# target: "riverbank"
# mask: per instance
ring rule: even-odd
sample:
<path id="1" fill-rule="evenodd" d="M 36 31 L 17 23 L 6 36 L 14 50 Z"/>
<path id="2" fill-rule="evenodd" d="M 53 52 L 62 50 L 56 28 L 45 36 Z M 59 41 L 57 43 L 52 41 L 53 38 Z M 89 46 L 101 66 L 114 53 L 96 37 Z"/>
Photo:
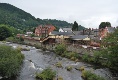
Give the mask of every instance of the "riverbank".
<path id="1" fill-rule="evenodd" d="M 22 54 L 24 54 L 25 58 L 23 62 L 23 65 L 22 70 L 21 70 L 19 75 L 16 80 L 35 80 L 35 74 L 36 72 L 40 72 L 47 67 L 51 67 L 55 72 L 56 70 L 57 75 L 55 76 L 59 76 L 63 77 L 63 80 L 82 80 L 81 75 L 81 71 L 77 70 L 77 68 L 84 66 L 86 70 L 91 70 L 95 72 L 93 73 L 95 73 L 106 78 L 106 80 L 113 80 L 112 76 L 111 75 L 111 74 L 108 69 L 104 69 L 100 68 L 98 69 L 94 69 L 94 66 L 83 62 L 76 62 L 75 64 L 75 61 L 72 61 L 66 58 L 63 58 L 59 56 L 56 56 L 55 53 L 48 51 L 44 51 L 41 49 L 37 49 L 31 46 L 24 45 L 18 44 L 13 44 L 15 43 L 11 44 L 11 43 L 8 45 L 13 46 L 19 46 L 21 47 L 31 49 L 28 51 L 22 51 Z M 62 68 L 59 68 L 54 65 L 59 62 L 60 62 L 61 62 L 62 66 Z M 68 66 L 72 66 L 72 71 L 67 71 L 66 67 Z"/>
<path id="2" fill-rule="evenodd" d="M 1 45 L 0 43 L 0 73 L 1 79 L 4 78 L 10 78 L 15 76 L 19 74 L 18 73 L 21 67 L 24 57 L 23 53 L 22 55 L 20 49 L 18 48 L 15 49 L 11 47 L 4 44 L 4 43 Z"/>
<path id="3" fill-rule="evenodd" d="M 108 59 L 100 56 L 101 54 L 100 55 L 99 51 L 103 50 L 98 47 L 94 47 L 83 45 L 69 44 L 65 44 L 66 46 L 66 50 L 70 52 L 74 52 L 77 53 L 81 58 L 82 56 L 85 62 L 94 64 L 98 64 L 105 67 L 105 66 L 111 68 L 107 65 L 103 65 L 106 63 L 102 63 L 108 61 L 106 60 Z M 26 44 L 38 46 L 39 48 L 43 48 L 45 50 L 46 49 L 51 51 L 55 50 L 55 47 L 60 44 L 45 44 L 41 43 L 37 40 L 38 41 L 32 40 L 27 39 L 23 41 L 26 43 Z M 114 79 L 118 80 L 116 79 L 118 79 L 118 72 L 113 70 L 110 71 L 114 73 L 112 73 L 114 77 Z"/>

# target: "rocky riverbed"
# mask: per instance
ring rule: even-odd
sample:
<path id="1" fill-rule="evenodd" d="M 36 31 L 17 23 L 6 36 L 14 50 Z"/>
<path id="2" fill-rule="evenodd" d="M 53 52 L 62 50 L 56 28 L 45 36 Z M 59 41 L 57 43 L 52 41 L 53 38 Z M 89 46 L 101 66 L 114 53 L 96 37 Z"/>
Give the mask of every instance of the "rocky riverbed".
<path id="1" fill-rule="evenodd" d="M 36 80 L 35 77 L 35 73 L 38 72 L 40 73 L 42 70 L 48 67 L 52 68 L 55 72 L 56 70 L 56 77 L 62 76 L 63 80 L 82 80 L 81 75 L 81 71 L 77 70 L 79 68 L 83 66 L 84 66 L 86 70 L 91 70 L 95 73 L 103 77 L 107 80 L 113 80 L 112 76 L 109 70 L 110 69 L 103 68 L 105 69 L 100 68 L 98 69 L 94 69 L 94 66 L 83 62 L 75 62 L 70 60 L 66 58 L 63 58 L 59 56 L 55 55 L 55 53 L 48 51 L 44 51 L 40 49 L 36 49 L 35 47 L 24 45 L 17 44 L 7 43 L 7 45 L 12 46 L 14 48 L 18 47 L 17 46 L 28 49 L 27 51 L 22 51 L 22 55 L 23 53 L 25 57 L 23 64 L 23 65 L 19 74 L 16 79 L 10 79 L 13 80 Z M 57 63 L 60 62 L 62 66 L 63 67 L 59 68 L 55 65 Z M 67 67 L 70 66 L 72 67 L 72 70 L 71 71 L 67 71 L 66 67 Z"/>

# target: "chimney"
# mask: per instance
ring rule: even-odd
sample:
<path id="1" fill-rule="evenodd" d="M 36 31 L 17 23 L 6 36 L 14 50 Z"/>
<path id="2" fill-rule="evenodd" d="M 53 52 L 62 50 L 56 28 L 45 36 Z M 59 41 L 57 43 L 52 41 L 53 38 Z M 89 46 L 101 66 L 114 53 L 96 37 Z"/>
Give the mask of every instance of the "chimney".
<path id="1" fill-rule="evenodd" d="M 83 29 L 83 36 L 85 33 L 85 29 Z"/>

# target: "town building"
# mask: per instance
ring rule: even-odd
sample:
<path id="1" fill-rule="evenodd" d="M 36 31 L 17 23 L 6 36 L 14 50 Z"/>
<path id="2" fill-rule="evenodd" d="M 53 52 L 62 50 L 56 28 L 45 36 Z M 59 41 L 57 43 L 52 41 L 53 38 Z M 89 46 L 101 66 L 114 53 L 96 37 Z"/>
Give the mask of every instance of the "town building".
<path id="1" fill-rule="evenodd" d="M 52 25 L 38 25 L 40 26 L 36 27 L 35 32 L 35 36 L 40 36 L 38 37 L 44 38 L 48 36 L 50 32 L 54 31 L 56 28 Z"/>

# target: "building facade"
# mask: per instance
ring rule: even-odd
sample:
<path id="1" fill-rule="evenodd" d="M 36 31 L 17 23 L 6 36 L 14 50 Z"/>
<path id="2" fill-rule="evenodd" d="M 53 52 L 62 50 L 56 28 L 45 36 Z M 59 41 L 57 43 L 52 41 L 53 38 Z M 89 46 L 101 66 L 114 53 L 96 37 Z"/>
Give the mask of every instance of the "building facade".
<path id="1" fill-rule="evenodd" d="M 50 34 L 49 33 L 56 29 L 53 25 L 38 25 L 40 26 L 36 27 L 35 32 L 35 36 L 46 37 Z"/>

